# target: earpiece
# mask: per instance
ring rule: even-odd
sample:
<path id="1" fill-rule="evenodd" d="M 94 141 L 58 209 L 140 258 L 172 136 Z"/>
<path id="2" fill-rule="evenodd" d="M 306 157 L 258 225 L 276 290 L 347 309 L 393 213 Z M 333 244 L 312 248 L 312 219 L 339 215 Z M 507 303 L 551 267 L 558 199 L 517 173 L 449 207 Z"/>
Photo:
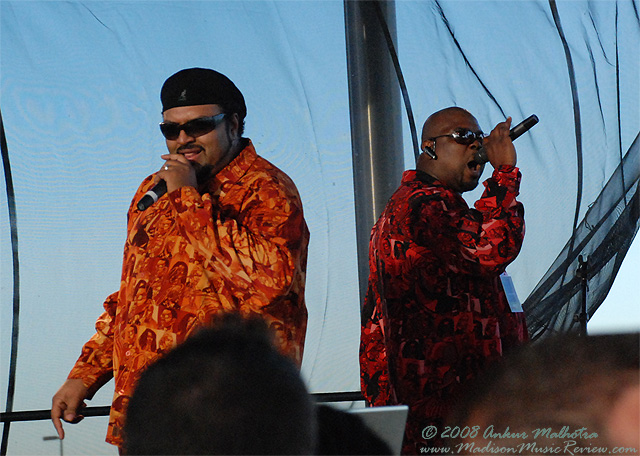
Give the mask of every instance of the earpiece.
<path id="1" fill-rule="evenodd" d="M 435 160 L 437 160 L 437 156 L 434 150 L 428 147 L 429 146 L 424 146 L 422 150 L 425 153 L 432 159 Z"/>

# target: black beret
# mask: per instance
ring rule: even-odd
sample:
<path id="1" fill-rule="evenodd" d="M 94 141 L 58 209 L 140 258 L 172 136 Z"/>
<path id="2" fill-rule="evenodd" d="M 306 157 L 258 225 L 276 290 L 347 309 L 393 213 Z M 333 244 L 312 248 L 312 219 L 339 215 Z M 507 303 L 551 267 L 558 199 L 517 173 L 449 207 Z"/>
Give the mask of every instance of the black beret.
<path id="1" fill-rule="evenodd" d="M 230 79 L 215 70 L 200 68 L 191 68 L 182 70 L 169 77 L 162 87 L 160 96 L 163 107 L 163 112 L 174 107 L 189 106 L 208 104 L 218 104 L 228 113 L 237 113 L 241 121 L 246 117 L 246 107 L 243 95 Z"/>

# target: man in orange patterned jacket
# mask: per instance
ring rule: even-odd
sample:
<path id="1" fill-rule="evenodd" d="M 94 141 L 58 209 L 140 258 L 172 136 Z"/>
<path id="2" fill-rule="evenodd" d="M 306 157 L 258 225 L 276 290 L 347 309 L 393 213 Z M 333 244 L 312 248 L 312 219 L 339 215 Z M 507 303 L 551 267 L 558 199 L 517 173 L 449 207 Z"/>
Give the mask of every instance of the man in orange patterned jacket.
<path id="1" fill-rule="evenodd" d="M 499 276 L 520 251 L 524 233 L 523 205 L 516 201 L 521 175 L 516 165 L 516 152 L 509 135 L 510 119 L 497 125 L 488 137 L 484 137 L 475 118 L 466 110 L 454 107 L 439 111 L 428 118 L 423 128 L 421 153 L 415 170 L 405 171 L 399 189 L 394 193 L 372 231 L 369 254 L 370 270 L 368 291 L 363 309 L 360 354 L 362 391 L 369 405 L 407 404 L 410 408 L 402 453 L 418 454 L 428 447 L 443 447 L 445 435 L 442 423 L 461 386 L 509 348 L 526 340 L 528 336 L 522 312 L 513 312 L 506 298 Z M 482 143 L 494 170 L 492 176 L 484 182 L 485 192 L 471 210 L 460 194 L 477 186 L 485 165 L 476 162 L 476 154 Z"/>
<path id="2" fill-rule="evenodd" d="M 162 89 L 163 121 L 160 125 L 169 153 L 161 156 L 165 162 L 158 172 L 144 180 L 135 195 L 128 212 L 128 224 L 120 289 L 105 300 L 105 310 L 96 323 L 96 333 L 85 345 L 67 380 L 54 396 L 51 415 L 60 438 L 64 437 L 61 420 L 74 423 L 80 420 L 84 401 L 112 377 L 116 379 L 106 442 L 121 446 L 126 406 L 140 372 L 156 358 L 184 340 L 197 328 L 208 325 L 223 313 L 231 312 L 246 316 L 260 315 L 270 326 L 284 329 L 279 341 L 280 349 L 301 366 L 307 319 L 304 290 L 309 235 L 297 189 L 287 175 L 257 154 L 250 140 L 242 137 L 246 107 L 242 94 L 227 77 L 213 70 L 194 68 L 180 71 L 167 79 Z M 137 202 L 162 179 L 166 182 L 167 192 L 146 210 L 137 209 Z"/>

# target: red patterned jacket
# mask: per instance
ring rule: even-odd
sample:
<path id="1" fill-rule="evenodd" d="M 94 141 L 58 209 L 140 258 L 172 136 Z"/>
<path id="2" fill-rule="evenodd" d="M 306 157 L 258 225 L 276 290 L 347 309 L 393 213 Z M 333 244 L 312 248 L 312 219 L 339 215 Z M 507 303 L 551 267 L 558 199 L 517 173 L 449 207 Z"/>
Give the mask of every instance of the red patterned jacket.
<path id="1" fill-rule="evenodd" d="M 246 316 L 257 314 L 265 318 L 274 330 L 282 351 L 301 364 L 307 320 L 304 291 L 309 234 L 296 187 L 287 175 L 256 154 L 250 141 L 243 151 L 209 182 L 209 188 L 202 195 L 192 187 L 182 187 L 162 197 L 146 211 L 136 209 L 137 202 L 154 184 L 151 175 L 141 184 L 130 206 L 120 289 L 105 300 L 105 311 L 96 322 L 96 333 L 84 346 L 80 356 L 68 378 L 80 378 L 92 392 L 115 376 L 115 393 L 111 409 L 107 439 L 109 443 L 121 445 L 125 408 L 141 370 L 157 357 L 185 339 L 194 329 L 209 324 L 220 312 L 237 312 Z"/>
<path id="2" fill-rule="evenodd" d="M 441 445 L 441 439 L 424 439 L 421 432 L 428 426 L 438 426 L 440 434 L 443 421 L 459 387 L 510 347 L 528 339 L 523 313 L 511 313 L 499 276 L 519 252 L 524 236 L 524 210 L 522 204 L 516 201 L 521 175 L 516 167 L 499 167 L 485 183 L 485 192 L 471 210 L 460 195 L 422 171 L 412 170 L 404 172 L 400 187 L 391 198 L 372 231 L 369 255 L 370 272 L 368 290 L 363 310 L 360 355 L 362 391 L 369 405 L 407 404 L 411 408 L 402 452 L 419 454 L 421 447 Z"/>

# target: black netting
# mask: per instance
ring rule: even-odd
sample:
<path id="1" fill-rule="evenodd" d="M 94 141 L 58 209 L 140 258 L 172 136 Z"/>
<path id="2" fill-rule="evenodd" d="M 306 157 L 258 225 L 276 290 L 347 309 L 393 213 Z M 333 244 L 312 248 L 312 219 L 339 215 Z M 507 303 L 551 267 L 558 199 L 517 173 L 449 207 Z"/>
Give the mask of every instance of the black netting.
<path id="1" fill-rule="evenodd" d="M 639 141 L 637 136 L 632 145 L 598 197 L 589 209 L 573 235 L 548 271 L 522 306 L 526 312 L 532 338 L 541 337 L 546 331 L 564 332 L 575 328 L 579 321 L 576 317 L 582 312 L 582 301 L 585 297 L 580 274 L 577 273 L 582 259 L 585 264 L 588 287 L 586 295 L 586 309 L 589 316 L 593 315 L 607 295 L 624 257 L 638 229 L 640 208 L 638 188 L 639 184 L 640 164 Z"/>

